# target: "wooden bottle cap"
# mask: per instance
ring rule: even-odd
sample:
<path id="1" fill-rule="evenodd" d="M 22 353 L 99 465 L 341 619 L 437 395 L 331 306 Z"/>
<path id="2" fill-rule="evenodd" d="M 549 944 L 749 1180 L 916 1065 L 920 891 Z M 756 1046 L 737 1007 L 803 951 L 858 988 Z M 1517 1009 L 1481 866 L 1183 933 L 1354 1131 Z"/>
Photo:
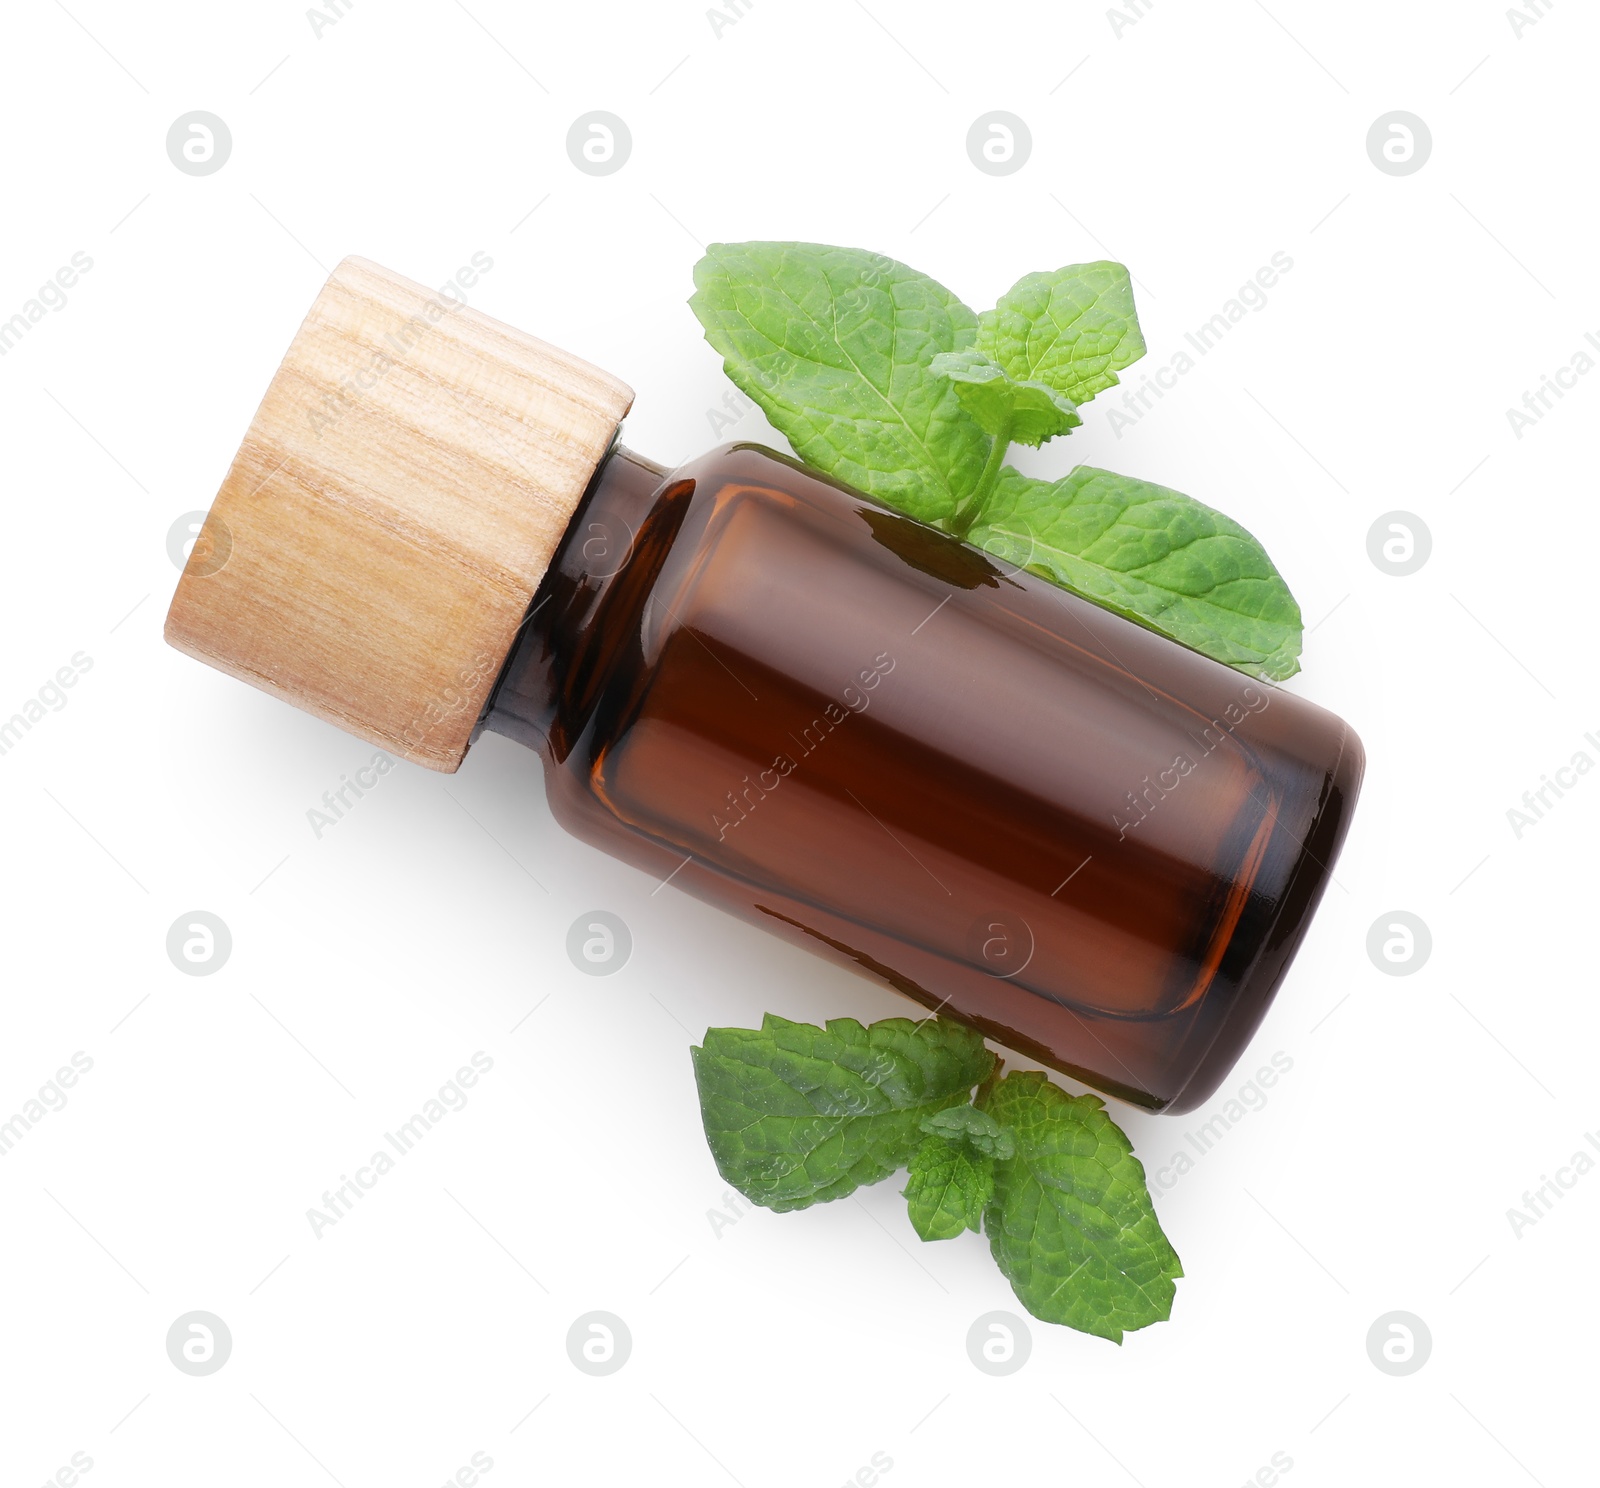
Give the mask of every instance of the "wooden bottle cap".
<path id="1" fill-rule="evenodd" d="M 328 279 L 279 367 L 204 524 L 177 588 L 164 629 L 169 644 L 413 762 L 454 772 L 553 553 L 633 398 L 632 389 L 594 366 L 465 306 L 458 295 L 427 289 L 360 258 L 346 258 Z"/>

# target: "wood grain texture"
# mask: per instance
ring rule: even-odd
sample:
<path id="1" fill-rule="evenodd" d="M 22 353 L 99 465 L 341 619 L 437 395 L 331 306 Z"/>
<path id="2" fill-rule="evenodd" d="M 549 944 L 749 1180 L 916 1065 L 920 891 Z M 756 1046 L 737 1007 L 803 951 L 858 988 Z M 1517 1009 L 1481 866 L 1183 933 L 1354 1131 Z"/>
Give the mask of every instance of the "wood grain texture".
<path id="1" fill-rule="evenodd" d="M 349 257 L 332 274 L 283 359 L 214 503 L 176 590 L 164 631 L 170 644 L 396 754 L 436 769 L 453 772 L 553 552 L 634 395 L 626 385 L 592 365 L 362 259 Z"/>

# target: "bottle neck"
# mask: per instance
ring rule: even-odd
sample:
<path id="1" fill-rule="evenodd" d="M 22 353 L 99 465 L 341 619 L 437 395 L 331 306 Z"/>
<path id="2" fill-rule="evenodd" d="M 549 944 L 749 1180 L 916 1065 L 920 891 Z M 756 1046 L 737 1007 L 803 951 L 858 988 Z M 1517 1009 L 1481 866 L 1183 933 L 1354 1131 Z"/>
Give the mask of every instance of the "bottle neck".
<path id="1" fill-rule="evenodd" d="M 637 617 L 681 518 L 682 501 L 675 501 L 666 468 L 615 444 L 596 471 L 520 627 L 479 726 L 515 740 L 559 762 L 567 756 L 591 718 L 603 682 L 623 649 L 638 639 Z"/>

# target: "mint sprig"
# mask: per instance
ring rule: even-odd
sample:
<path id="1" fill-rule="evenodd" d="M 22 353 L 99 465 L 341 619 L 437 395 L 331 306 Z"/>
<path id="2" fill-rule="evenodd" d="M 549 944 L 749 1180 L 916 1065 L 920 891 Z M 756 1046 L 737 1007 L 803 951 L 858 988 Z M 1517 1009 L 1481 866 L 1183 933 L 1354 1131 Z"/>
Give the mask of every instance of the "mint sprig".
<path id="1" fill-rule="evenodd" d="M 1063 479 L 1053 482 L 1023 476 L 1007 466 L 997 479 L 992 497 L 967 539 L 991 553 L 1048 578 L 1144 626 L 1181 639 L 1215 659 L 1256 676 L 1280 679 L 1294 674 L 1302 637 L 1301 613 L 1259 544 L 1233 520 L 1168 488 L 1087 466 L 1079 466 Z"/>
<path id="2" fill-rule="evenodd" d="M 911 1224 L 923 1241 L 950 1239 L 966 1230 L 979 1232 L 983 1213 L 993 1195 L 995 1158 L 1012 1158 L 1016 1149 L 1015 1137 L 985 1112 L 972 1105 L 955 1106 L 922 1120 L 920 1129 L 928 1135 L 910 1160 L 906 1196 Z"/>
<path id="3" fill-rule="evenodd" d="M 1142 357 L 1147 349 L 1137 318 L 1130 276 L 1123 265 L 1103 261 L 1025 275 L 980 317 L 976 348 L 993 359 L 1015 380 L 1040 380 L 1080 405 L 1118 383 L 1117 373 Z"/>
<path id="4" fill-rule="evenodd" d="M 1127 269 L 1104 261 L 1026 275 L 980 316 L 933 279 L 880 254 L 804 242 L 713 244 L 696 267 L 692 307 L 731 377 L 809 464 L 865 493 L 1243 672 L 1273 681 L 1296 673 L 1302 636 L 1299 607 L 1259 542 L 1239 525 L 1182 493 L 1084 466 L 1058 481 L 1034 481 L 1004 463 L 1011 442 L 1037 446 L 1080 426 L 1079 410 L 1146 351 Z"/>
<path id="5" fill-rule="evenodd" d="M 1069 1096 L 1037 1072 L 1016 1072 L 1001 1080 L 985 1097 L 983 1110 L 1016 1136 L 1016 1153 L 995 1163 L 993 1198 L 985 1212 L 985 1229 L 995 1261 L 1032 1315 L 1121 1343 L 1123 1333 L 1169 1317 L 1182 1264 L 1154 1214 L 1143 1169 L 1124 1134 L 1105 1113 L 1103 1102 L 1096 1095 Z"/>
<path id="6" fill-rule="evenodd" d="M 951 1142 L 939 1136 L 928 1136 L 917 1150 L 908 1165 L 909 1182 L 902 1195 L 908 1200 L 909 1219 L 918 1236 L 925 1241 L 948 1240 L 966 1231 L 979 1232 L 984 1211 L 992 1197 L 994 1185 L 994 1158 L 976 1151 L 963 1142 Z"/>
<path id="7" fill-rule="evenodd" d="M 930 364 L 930 371 L 953 380 L 959 401 L 985 432 L 997 440 L 1020 442 L 1034 447 L 1081 424 L 1073 403 L 1045 382 L 1014 379 L 998 364 L 979 350 L 970 349 L 938 354 Z"/>
<path id="8" fill-rule="evenodd" d="M 969 1099 L 971 1087 L 989 1075 L 995 1060 L 975 1031 L 951 1022 L 916 1023 L 900 1017 L 864 1026 L 855 1019 L 834 1019 L 821 1028 L 767 1014 L 759 1030 L 711 1029 L 692 1055 L 707 1137 L 720 1174 L 752 1202 L 782 1212 L 844 1197 L 862 1185 L 876 1183 L 907 1164 L 922 1139 L 921 1120 Z"/>
<path id="9" fill-rule="evenodd" d="M 887 1019 L 865 1027 L 853 1019 L 832 1020 L 821 1028 L 766 1015 L 760 1030 L 710 1029 L 693 1057 L 706 1135 L 720 1175 L 753 1203 L 782 1212 L 828 1202 L 909 1166 L 906 1196 L 911 1225 L 925 1242 L 981 1231 L 1017 1297 L 1032 1315 L 1120 1343 L 1124 1333 L 1169 1318 L 1181 1266 L 1154 1213 L 1142 1166 L 1096 1096 L 1070 1096 L 1036 1072 L 999 1075 L 998 1063 L 974 1031 L 945 1020 Z"/>
<path id="10" fill-rule="evenodd" d="M 758 405 L 805 463 L 919 519 L 935 523 L 952 515 L 972 493 L 985 466 L 990 440 L 961 407 L 954 387 L 928 370 L 938 354 L 973 345 L 978 317 L 945 287 L 901 263 L 859 250 L 805 243 L 712 244 L 695 268 L 692 307 L 733 382 Z"/>

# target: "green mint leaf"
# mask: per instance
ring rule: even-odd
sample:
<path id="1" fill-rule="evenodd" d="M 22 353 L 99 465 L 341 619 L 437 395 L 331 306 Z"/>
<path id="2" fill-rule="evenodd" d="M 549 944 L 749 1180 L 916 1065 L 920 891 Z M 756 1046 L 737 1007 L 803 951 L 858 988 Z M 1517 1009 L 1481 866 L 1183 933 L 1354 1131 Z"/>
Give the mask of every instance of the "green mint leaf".
<path id="1" fill-rule="evenodd" d="M 1278 682 L 1296 674 L 1302 637 L 1301 613 L 1288 588 L 1257 540 L 1237 523 L 1188 496 L 1144 481 L 1083 465 L 1056 482 L 1031 479 L 1006 466 L 968 539 L 973 545 L 1048 578 L 1090 600 L 1252 676 Z"/>
<path id="2" fill-rule="evenodd" d="M 952 379 L 958 399 L 986 433 L 1035 447 L 1081 423 L 1072 403 L 1055 389 L 1040 381 L 1015 381 L 992 359 L 971 348 L 937 355 L 929 365 L 932 373 Z"/>
<path id="3" fill-rule="evenodd" d="M 922 1141 L 921 1119 L 951 1105 L 967 1103 L 973 1086 L 983 1080 L 995 1063 L 980 1034 L 953 1021 L 892 1018 L 865 1027 L 853 1018 L 834 1019 L 822 1028 L 767 1015 L 760 1030 L 708 1029 L 703 1045 L 691 1049 L 707 1139 L 720 1175 L 753 1203 L 782 1212 L 840 1198 L 905 1166 Z"/>
<path id="4" fill-rule="evenodd" d="M 802 243 L 752 242 L 711 245 L 695 269 L 696 292 L 689 302 L 734 384 L 756 402 L 805 463 L 923 521 L 949 517 L 974 490 L 991 444 L 963 407 L 952 383 L 928 370 L 935 355 L 971 346 L 978 326 L 975 314 L 941 284 L 891 259 L 861 250 Z"/>
<path id="5" fill-rule="evenodd" d="M 1155 1215 L 1140 1162 L 1097 1096 L 1071 1097 L 1037 1072 L 1011 1073 L 986 1095 L 986 1111 L 1016 1136 L 1016 1156 L 994 1162 L 994 1193 L 983 1220 L 994 1259 L 1031 1315 L 1121 1343 L 1123 1334 L 1169 1318 L 1181 1265 Z"/>
<path id="6" fill-rule="evenodd" d="M 988 1113 L 971 1105 L 953 1107 L 923 1118 L 919 1126 L 923 1132 L 950 1142 L 965 1142 L 982 1155 L 1009 1159 L 1015 1154 L 1015 1138 Z"/>
<path id="7" fill-rule="evenodd" d="M 1118 383 L 1115 371 L 1128 367 L 1147 350 L 1138 322 L 1128 270 L 1120 264 L 1102 261 L 1025 275 L 980 320 L 975 346 L 1017 382 L 1040 381 L 1059 391 L 1076 406 Z"/>
<path id="8" fill-rule="evenodd" d="M 913 1228 L 923 1241 L 951 1239 L 966 1230 L 979 1231 L 984 1212 L 992 1197 L 994 1186 L 994 1157 L 973 1150 L 968 1144 L 952 1142 L 933 1134 L 924 1139 L 910 1160 L 908 1185 L 903 1191 Z"/>

